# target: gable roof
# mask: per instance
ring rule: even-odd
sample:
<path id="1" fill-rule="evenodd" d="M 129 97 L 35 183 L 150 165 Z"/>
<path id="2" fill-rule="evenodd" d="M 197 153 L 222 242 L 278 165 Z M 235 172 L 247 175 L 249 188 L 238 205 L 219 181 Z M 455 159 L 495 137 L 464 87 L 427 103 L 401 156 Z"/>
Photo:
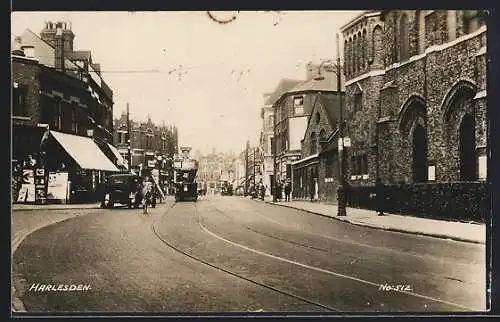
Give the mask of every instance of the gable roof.
<path id="1" fill-rule="evenodd" d="M 328 118 L 328 120 L 332 128 L 335 128 L 337 125 L 337 120 L 339 119 L 340 105 L 340 98 L 336 95 L 319 95 L 319 101 L 320 101 L 322 106 L 323 106 Z"/>
<path id="2" fill-rule="evenodd" d="M 333 130 L 337 125 L 337 121 L 339 117 L 340 99 L 335 95 L 324 95 L 320 93 L 315 97 L 312 108 L 311 112 L 311 116 L 310 116 L 308 121 L 307 128 L 308 128 L 312 118 L 315 113 L 314 113 L 319 106 L 322 106 L 328 119 L 328 122 Z"/>
<path id="3" fill-rule="evenodd" d="M 27 45 L 35 47 L 35 58 L 43 65 L 53 68 L 55 68 L 55 48 L 51 45 L 42 39 L 35 33 L 29 29 L 26 29 L 21 37 L 21 45 L 23 46 Z M 67 73 L 76 77 L 78 76 L 78 66 L 72 61 L 66 57 L 64 59 L 65 68 L 69 71 L 74 71 L 74 73 Z"/>
<path id="4" fill-rule="evenodd" d="M 281 79 L 277 86 L 270 96 L 269 96 L 265 102 L 265 105 L 273 105 L 282 95 L 295 86 L 301 83 L 303 81 L 298 80 L 286 79 Z"/>
<path id="5" fill-rule="evenodd" d="M 296 93 L 310 91 L 337 91 L 337 79 L 336 74 L 332 73 L 322 79 L 318 80 L 313 78 L 302 82 L 291 89 L 286 93 Z M 342 72 L 341 79 L 341 91 L 345 91 L 345 78 Z"/>

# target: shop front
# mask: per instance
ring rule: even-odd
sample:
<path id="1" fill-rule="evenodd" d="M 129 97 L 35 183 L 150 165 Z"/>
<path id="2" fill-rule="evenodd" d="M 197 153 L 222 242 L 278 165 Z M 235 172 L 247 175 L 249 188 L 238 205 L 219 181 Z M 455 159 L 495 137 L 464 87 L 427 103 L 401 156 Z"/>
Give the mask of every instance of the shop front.
<path id="1" fill-rule="evenodd" d="M 47 202 L 58 203 L 78 203 L 99 201 L 101 197 L 101 192 L 102 184 L 106 176 L 120 171 L 102 151 L 96 143 L 89 137 L 78 136 L 54 131 L 50 131 L 49 137 L 44 143 L 42 148 L 45 153 L 45 161 L 44 159 L 46 180 L 46 196 Z"/>

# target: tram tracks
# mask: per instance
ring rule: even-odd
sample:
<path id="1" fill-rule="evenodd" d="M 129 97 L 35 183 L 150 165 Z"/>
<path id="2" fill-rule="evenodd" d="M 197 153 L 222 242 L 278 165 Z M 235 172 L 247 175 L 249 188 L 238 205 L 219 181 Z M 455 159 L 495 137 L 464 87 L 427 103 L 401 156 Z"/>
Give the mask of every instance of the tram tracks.
<path id="1" fill-rule="evenodd" d="M 291 297 L 295 299 L 322 309 L 333 312 L 339 312 L 339 310 L 331 306 L 325 305 L 310 299 L 305 298 L 301 296 L 278 288 L 268 284 L 257 281 L 253 279 L 249 278 L 216 264 L 211 263 L 201 258 L 183 250 L 177 246 L 168 241 L 159 234 L 155 228 L 155 222 L 152 222 L 151 228 L 156 237 L 163 243 L 172 249 L 176 252 L 181 254 L 195 261 L 210 267 L 214 269 L 225 273 L 237 278 L 253 284 L 275 292 L 284 295 Z M 164 216 L 168 214 L 175 206 L 175 204 L 168 208 Z M 197 221 L 200 226 L 202 225 L 200 215 L 197 216 Z"/>
<path id="2" fill-rule="evenodd" d="M 202 231 L 209 235 L 226 243 L 254 253 L 263 256 L 310 270 L 345 279 L 350 280 L 373 287 L 379 287 L 379 284 L 351 276 L 312 266 L 274 255 L 258 250 L 252 248 L 227 239 L 211 231 L 203 225 L 201 214 L 196 204 L 194 204 L 196 221 Z M 261 282 L 251 279 L 219 265 L 212 263 L 181 249 L 164 239 L 156 230 L 153 222 L 152 226 L 153 234 L 165 244 L 177 252 L 203 264 L 238 278 L 281 294 L 289 296 L 304 302 L 329 311 L 339 311 L 339 309 L 318 302 Z M 475 309 L 456 303 L 408 291 L 399 290 L 395 292 L 400 293 L 431 302 L 443 304 L 468 311 L 474 311 Z M 276 239 L 281 239 L 274 236 L 269 236 Z M 174 208 L 174 204 L 167 212 Z M 291 242 L 288 240 L 282 240 L 285 242 Z M 217 212 L 223 214 L 222 210 Z M 307 248 L 307 245 L 301 245 Z"/>

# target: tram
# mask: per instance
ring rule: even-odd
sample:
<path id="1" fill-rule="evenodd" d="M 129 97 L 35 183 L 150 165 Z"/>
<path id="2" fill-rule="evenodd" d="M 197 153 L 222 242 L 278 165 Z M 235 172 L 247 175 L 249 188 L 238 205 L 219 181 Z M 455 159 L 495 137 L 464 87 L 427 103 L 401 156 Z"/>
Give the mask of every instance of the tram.
<path id="1" fill-rule="evenodd" d="M 173 168 L 174 172 L 174 176 L 175 198 L 176 201 L 197 201 L 198 195 L 197 173 L 198 171 L 198 161 L 189 157 L 189 148 L 181 148 L 183 155 L 175 160 Z"/>

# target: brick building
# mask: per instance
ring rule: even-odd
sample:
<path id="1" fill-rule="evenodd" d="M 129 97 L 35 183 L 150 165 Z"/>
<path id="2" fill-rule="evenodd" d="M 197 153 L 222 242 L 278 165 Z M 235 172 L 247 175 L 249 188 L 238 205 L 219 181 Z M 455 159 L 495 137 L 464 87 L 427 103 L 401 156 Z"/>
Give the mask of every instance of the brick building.
<path id="1" fill-rule="evenodd" d="M 301 141 L 304 137 L 314 104 L 319 94 L 322 93 L 327 96 L 336 95 L 337 83 L 337 78 L 335 74 L 330 72 L 325 66 L 316 66 L 309 64 L 307 69 L 306 80 L 300 83 L 281 94 L 273 105 L 275 122 L 274 132 L 276 156 L 276 172 L 278 180 L 292 180 L 292 163 L 302 158 L 302 148 Z M 320 72 L 324 76 L 320 79 L 315 78 Z M 341 86 L 345 82 L 341 80 Z"/>
<path id="2" fill-rule="evenodd" d="M 71 200 L 94 198 L 105 173 L 120 171 L 116 166 L 117 159 L 110 147 L 112 127 L 111 117 L 113 110 L 113 93 L 102 78 L 89 57 L 85 66 L 81 60 L 72 60 L 74 34 L 68 27 L 68 22 L 47 23 L 40 37 L 28 29 L 20 36 L 16 37 L 12 47 L 12 95 L 13 99 L 12 114 L 12 159 L 14 171 L 13 176 L 14 184 L 13 188 L 14 196 L 19 188 L 16 179 L 23 170 L 23 161 L 33 157 L 45 171 L 45 176 L 51 171 L 63 170 L 69 173 Z M 45 177 L 39 182 L 44 182 L 45 188 L 38 190 L 42 195 L 47 190 Z M 91 156 L 86 152 L 93 151 Z M 46 197 L 40 195 L 41 200 Z"/>
<path id="3" fill-rule="evenodd" d="M 330 202 L 334 201 L 339 182 L 337 145 L 339 120 L 340 100 L 336 94 L 329 93 L 325 95 L 320 93 L 316 97 L 307 126 L 304 137 L 301 141 L 301 159 L 292 163 L 293 176 L 292 197 L 296 199 L 310 199 L 311 196 L 320 200 Z"/>
<path id="4" fill-rule="evenodd" d="M 274 153 L 272 149 L 274 138 L 274 105 L 279 98 L 286 92 L 302 82 L 298 80 L 282 79 L 278 84 L 272 93 L 263 94 L 264 101 L 264 105 L 261 109 L 262 126 L 259 146 L 262 153 L 261 166 L 260 171 L 263 177 L 263 184 L 267 187 L 266 194 L 269 195 L 274 181 Z"/>
<path id="5" fill-rule="evenodd" d="M 353 188 L 374 185 L 378 177 L 385 186 L 399 184 L 398 193 L 406 193 L 409 199 L 419 200 L 426 199 L 421 194 L 438 188 L 441 197 L 459 194 L 483 201 L 485 194 L 472 192 L 485 190 L 484 186 L 473 183 L 486 180 L 487 137 L 486 100 L 486 28 L 483 12 L 475 10 L 388 10 L 366 12 L 342 27 L 346 76 L 346 102 L 347 136 L 351 137 L 352 145 L 347 151 L 349 158 L 347 169 L 348 181 Z M 414 206 L 424 212 L 426 206 L 436 210 L 440 201 L 436 200 Z"/>
<path id="6" fill-rule="evenodd" d="M 124 110 L 120 118 L 114 119 L 114 125 L 113 140 L 118 152 L 124 160 L 127 168 L 131 159 L 130 169 L 141 175 L 151 175 L 153 169 L 157 169 L 160 182 L 162 185 L 169 182 L 169 178 L 172 178 L 171 168 L 173 159 L 178 150 L 178 132 L 176 127 L 164 124 L 160 125 L 154 124 L 150 118 L 145 122 L 131 121 Z M 130 151 L 131 155 L 129 157 L 129 144 L 128 140 L 130 130 Z M 127 121 L 130 121 L 130 127 L 128 125 Z"/>

